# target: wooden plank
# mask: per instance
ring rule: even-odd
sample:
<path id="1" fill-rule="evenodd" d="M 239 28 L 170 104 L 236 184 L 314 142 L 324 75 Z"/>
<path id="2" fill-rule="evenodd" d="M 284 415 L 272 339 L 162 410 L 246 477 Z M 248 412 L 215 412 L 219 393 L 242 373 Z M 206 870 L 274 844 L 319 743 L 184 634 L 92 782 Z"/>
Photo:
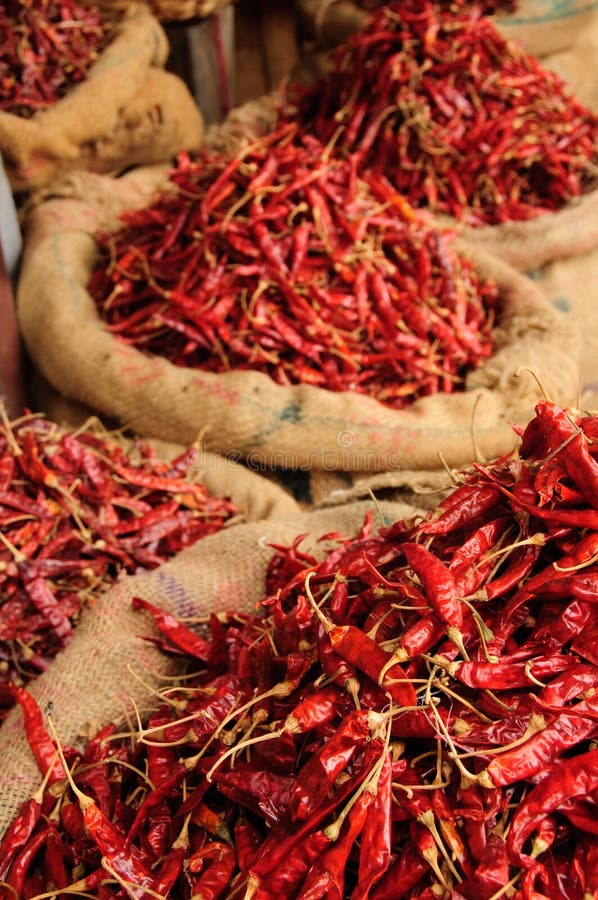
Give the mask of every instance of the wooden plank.
<path id="1" fill-rule="evenodd" d="M 235 101 L 234 11 L 232 5 L 228 5 L 212 15 L 203 19 L 185 22 L 169 23 L 165 26 L 171 49 L 167 68 L 183 79 L 193 95 L 207 124 L 222 121 Z"/>
<path id="2" fill-rule="evenodd" d="M 190 89 L 200 108 L 207 124 L 223 120 L 229 105 L 237 105 L 258 98 L 276 87 L 282 78 L 290 72 L 300 55 L 296 31 L 296 19 L 293 0 L 241 0 L 226 6 L 212 16 L 199 20 L 166 23 L 165 27 L 171 48 L 167 68 L 182 78 Z"/>
<path id="3" fill-rule="evenodd" d="M 262 32 L 267 70 L 267 75 L 270 89 L 276 88 L 283 77 L 288 75 L 299 59 L 299 52 L 294 4 L 288 0 L 260 0 L 260 4 L 262 16 Z"/>
<path id="4" fill-rule="evenodd" d="M 268 92 L 269 88 L 263 49 L 260 12 L 255 3 L 235 3 L 235 67 L 236 101 L 239 105 L 259 97 Z"/>
<path id="5" fill-rule="evenodd" d="M 5 265 L 3 251 L 0 243 L 0 401 L 5 405 L 8 415 L 12 418 L 22 414 L 25 398 L 20 340 L 15 313 L 14 298 L 10 279 Z"/>
<path id="6" fill-rule="evenodd" d="M 16 315 L 12 279 L 15 275 L 21 248 L 21 237 L 13 198 L 0 155 L 0 402 L 4 402 L 9 418 L 21 415 L 26 401 L 21 343 Z"/>

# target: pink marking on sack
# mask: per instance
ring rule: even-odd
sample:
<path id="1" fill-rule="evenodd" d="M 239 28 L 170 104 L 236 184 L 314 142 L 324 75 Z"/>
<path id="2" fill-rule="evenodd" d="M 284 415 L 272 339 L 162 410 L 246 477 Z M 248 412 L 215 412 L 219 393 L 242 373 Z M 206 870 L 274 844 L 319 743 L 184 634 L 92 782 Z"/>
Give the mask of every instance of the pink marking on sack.
<path id="1" fill-rule="evenodd" d="M 226 402 L 230 405 L 238 405 L 240 401 L 239 392 L 226 387 L 221 379 L 208 380 L 203 378 L 198 374 L 190 379 L 189 386 L 194 389 L 200 390 L 218 398 Z"/>

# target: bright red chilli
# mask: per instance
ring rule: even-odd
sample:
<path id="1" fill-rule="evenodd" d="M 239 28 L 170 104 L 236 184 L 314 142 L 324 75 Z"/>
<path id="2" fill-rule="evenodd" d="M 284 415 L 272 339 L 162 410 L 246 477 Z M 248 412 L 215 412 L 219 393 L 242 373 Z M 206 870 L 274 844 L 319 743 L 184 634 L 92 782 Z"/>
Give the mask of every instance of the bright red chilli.
<path id="1" fill-rule="evenodd" d="M 343 540 L 320 562 L 294 545 L 277 548 L 267 576 L 270 593 L 259 612 L 211 614 L 197 633 L 141 598 L 134 600 L 141 621 L 158 626 L 162 647 L 189 667 L 180 686 L 168 682 L 143 728 L 130 740 L 108 725 L 80 753 L 69 747 L 62 756 L 40 710 L 23 689 L 16 692 L 31 745 L 46 781 L 20 811 L 0 844 L 0 874 L 9 894 L 40 899 L 60 890 L 100 898 L 242 898 L 246 900 L 442 900 L 499 900 L 587 900 L 597 896 L 598 728 L 598 626 L 596 533 L 594 529 L 598 420 L 542 401 L 522 437 L 519 453 L 464 473 L 464 481 L 428 518 L 400 521 L 375 536 L 369 518 L 357 538 Z M 476 577 L 458 575 L 465 560 Z M 574 509 L 579 521 L 558 520 Z M 558 461 L 559 475 L 546 492 Z"/>
<path id="2" fill-rule="evenodd" d="M 186 453 L 169 463 L 160 463 L 148 445 L 140 443 L 133 449 L 118 440 L 86 429 L 74 434 L 39 416 L 28 415 L 11 423 L 5 420 L 0 429 L 0 708 L 13 705 L 16 696 L 9 683 L 24 684 L 46 669 L 52 658 L 68 643 L 80 613 L 88 599 L 114 582 L 120 574 L 152 569 L 205 535 L 215 532 L 237 511 L 231 502 L 211 497 L 203 485 L 190 481 Z"/>
<path id="3" fill-rule="evenodd" d="M 233 158 L 204 156 L 193 163 L 182 154 L 168 190 L 149 209 L 126 213 L 124 227 L 116 234 L 100 236 L 102 257 L 88 287 L 109 330 L 127 343 L 170 359 L 174 364 L 220 372 L 243 369 L 262 370 L 280 384 L 307 383 L 332 390 L 361 392 L 398 409 L 420 396 L 462 389 L 465 374 L 492 354 L 491 327 L 498 302 L 495 287 L 479 279 L 471 264 L 454 251 L 452 233 L 432 227 L 409 207 L 383 177 L 357 176 L 352 163 L 334 159 L 314 137 L 300 135 L 295 125 L 286 125 Z"/>
<path id="4" fill-rule="evenodd" d="M 293 88 L 288 99 L 287 116 L 318 136 L 320 140 L 334 142 L 334 151 L 352 162 L 360 172 L 376 177 L 384 174 L 414 207 L 425 206 L 473 225 L 527 219 L 561 207 L 595 183 L 598 154 L 598 118 L 571 96 L 562 80 L 517 44 L 504 40 L 492 20 L 482 15 L 481 5 L 460 0 L 395 0 L 374 13 L 365 28 L 337 51 L 332 72 L 311 89 Z"/>
<path id="5" fill-rule="evenodd" d="M 6 0 L 0 6 L 0 109 L 26 118 L 56 103 L 71 86 L 85 79 L 89 67 L 96 59 L 108 36 L 108 28 L 102 20 L 98 8 L 71 0 Z"/>

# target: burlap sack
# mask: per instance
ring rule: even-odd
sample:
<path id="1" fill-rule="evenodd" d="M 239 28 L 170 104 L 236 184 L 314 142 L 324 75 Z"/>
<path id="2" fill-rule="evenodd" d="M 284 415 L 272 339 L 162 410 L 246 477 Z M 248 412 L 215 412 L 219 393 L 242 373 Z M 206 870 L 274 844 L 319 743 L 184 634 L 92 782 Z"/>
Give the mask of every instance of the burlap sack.
<path id="1" fill-rule="evenodd" d="M 179 21 L 207 17 L 231 2 L 231 0 L 146 0 L 147 4 L 155 16 L 162 21 Z M 97 6 L 100 10 L 112 13 L 126 12 L 132 4 L 130 0 L 85 0 L 90 4 Z"/>
<path id="2" fill-rule="evenodd" d="M 26 244 L 18 293 L 19 316 L 24 339 L 34 363 L 56 390 L 106 416 L 111 416 L 140 434 L 189 445 L 204 427 L 206 448 L 262 468 L 342 470 L 368 472 L 401 469 L 437 468 L 440 452 L 451 466 L 467 463 L 475 454 L 475 440 L 482 454 L 491 458 L 513 447 L 513 435 L 507 420 L 527 422 L 539 392 L 531 378 L 515 376 L 521 365 L 533 368 L 557 402 L 568 403 L 575 397 L 579 378 L 575 359 L 579 340 L 571 320 L 552 308 L 529 280 L 476 248 L 472 253 L 481 274 L 495 277 L 500 289 L 502 310 L 495 332 L 496 354 L 468 377 L 466 392 L 422 398 L 406 410 L 394 411 L 363 395 L 330 392 L 307 385 L 282 387 L 262 373 L 246 371 L 216 374 L 176 367 L 163 358 L 148 356 L 107 333 L 85 288 L 96 255 L 95 229 L 110 227 L 118 210 L 143 204 L 159 182 L 159 169 L 137 171 L 117 180 L 80 173 L 69 185 L 70 197 L 49 199 L 31 211 L 26 228 Z"/>
<path id="3" fill-rule="evenodd" d="M 540 57 L 566 50 L 572 46 L 583 31 L 594 28 L 598 23 L 598 0 L 519 0 L 516 11 L 511 15 L 496 15 L 496 23 L 502 33 L 507 39 L 520 41 L 529 52 Z"/>
<path id="4" fill-rule="evenodd" d="M 530 270 L 556 259 L 589 252 L 598 247 L 598 187 L 570 202 L 561 210 L 524 221 L 466 229 L 447 217 L 438 217 L 438 221 L 459 229 L 464 238 L 473 245 L 485 248 L 521 270 Z M 515 21 L 538 19 L 546 30 L 543 65 L 557 73 L 566 83 L 573 97 L 598 114 L 598 79 L 596 75 L 596 61 L 598 57 L 598 2 L 547 3 L 536 0 L 523 1 L 515 17 L 498 17 L 512 32 L 504 36 L 520 39 Z M 311 24 L 311 33 L 331 36 L 343 33 L 343 40 L 363 26 L 368 12 L 352 0 L 299 0 L 299 10 Z M 332 66 L 331 53 L 311 53 L 294 68 L 291 79 L 312 88 L 321 78 L 325 79 Z M 527 47 L 538 56 L 539 48 Z"/>
<path id="5" fill-rule="evenodd" d="M 198 17 L 203 18 L 213 14 L 221 8 L 231 2 L 231 0 L 150 0 L 150 5 L 155 15 L 162 20 L 169 21 L 173 21 L 186 20 Z"/>
<path id="6" fill-rule="evenodd" d="M 554 307 L 567 313 L 578 324 L 582 339 L 579 363 L 581 378 L 578 403 L 585 408 L 598 410 L 598 296 L 596 288 L 598 281 L 598 189 L 580 198 L 561 211 L 544 215 L 532 221 L 461 231 L 468 242 L 484 247 L 532 277 Z M 598 79 L 596 75 L 596 61 L 598 57 L 598 21 L 593 26 L 580 31 L 574 44 L 567 51 L 546 57 L 542 62 L 563 77 L 577 98 L 598 114 Z"/>
<path id="7" fill-rule="evenodd" d="M 460 232 L 469 242 L 488 249 L 514 266 L 525 271 L 535 269 L 553 260 L 587 253 L 598 247 L 598 188 L 572 201 L 564 209 L 523 222 L 515 222 L 472 229 L 463 227 Z M 598 58 L 598 2 L 590 5 L 596 9 L 591 25 L 580 30 L 571 46 L 565 51 L 547 56 L 541 62 L 564 79 L 573 96 L 598 115 L 598 79 L 596 75 L 596 62 Z"/>
<path id="8" fill-rule="evenodd" d="M 317 538 L 333 531 L 351 536 L 356 533 L 372 503 L 364 502 L 296 516 L 291 520 L 238 525 L 207 538 L 152 573 L 125 578 L 83 612 L 72 642 L 29 689 L 43 709 L 51 700 L 58 732 L 65 743 L 76 744 L 110 721 L 125 725 L 133 720 L 133 702 L 143 714 L 154 701 L 148 690 L 162 685 L 161 676 L 175 673 L 176 664 L 141 637 L 155 632 L 147 616 L 131 610 L 130 600 L 138 595 L 186 619 L 221 610 L 250 610 L 264 595 L 264 578 L 267 564 L 273 552 L 269 543 L 290 543 L 298 534 L 307 534 L 306 548 L 322 553 L 326 545 L 317 545 Z M 41 779 L 24 735 L 20 710 L 13 710 L 0 729 L 0 838 L 23 802 L 37 787 Z M 416 513 L 412 507 L 399 503 L 378 505 L 379 526 Z"/>
<path id="9" fill-rule="evenodd" d="M 542 60 L 543 64 L 557 73 L 567 84 L 575 97 L 598 114 L 598 79 L 596 75 L 596 69 L 598 57 L 598 19 L 592 22 L 592 26 L 580 30 L 573 44 L 567 49 L 561 52 L 552 54 Z"/>
<path id="10" fill-rule="evenodd" d="M 352 473 L 315 470 L 310 473 L 309 486 L 312 501 L 315 507 L 328 507 L 346 504 L 370 498 L 393 501 L 399 499 L 421 510 L 433 510 L 450 490 L 454 489 L 456 484 L 455 474 L 444 469 L 437 470 L 419 471 L 402 470 L 363 475 Z"/>
<path id="11" fill-rule="evenodd" d="M 174 443 L 157 440 L 149 441 L 160 460 L 169 461 L 186 452 L 188 465 L 187 476 L 190 480 L 204 484 L 209 493 L 218 497 L 230 497 L 239 509 L 239 516 L 248 522 L 264 518 L 288 518 L 300 512 L 300 506 L 286 489 L 265 473 L 254 472 L 232 459 L 207 451 L 199 439 L 195 446 L 187 447 Z M 109 430 L 113 423 L 98 420 L 91 409 L 67 399 L 54 390 L 37 371 L 33 375 L 29 406 L 59 425 L 73 429 L 91 424 Z"/>
<path id="12" fill-rule="evenodd" d="M 495 16 L 495 22 L 505 38 L 521 42 L 528 51 L 539 57 L 569 49 L 575 42 L 580 32 L 592 27 L 598 22 L 598 0 L 519 0 L 516 12 L 510 14 L 500 13 Z M 385 0 L 309 0 L 296 0 L 299 21 L 304 34 L 315 41 L 318 46 L 331 47 L 344 42 L 353 34 L 363 29 L 369 13 L 368 8 L 384 5 Z"/>
<path id="13" fill-rule="evenodd" d="M 574 318 L 579 327 L 582 337 L 582 343 L 579 360 L 581 378 L 577 405 L 581 408 L 595 412 L 598 410 L 598 249 L 591 252 L 556 260 L 533 273 L 534 280 L 555 308 L 566 311 L 567 315 Z"/>
<path id="14" fill-rule="evenodd" d="M 233 108 L 222 123 L 213 123 L 206 128 L 205 142 L 212 152 L 233 155 L 257 137 L 265 135 L 273 130 L 278 116 L 279 92 L 275 90 L 269 93 Z"/>
<path id="15" fill-rule="evenodd" d="M 28 406 L 45 416 L 52 421 L 64 426 L 76 429 L 84 425 L 94 414 L 93 410 L 81 404 L 66 398 L 57 392 L 38 371 L 34 370 L 31 374 L 28 387 Z M 109 430 L 118 426 L 115 422 L 103 419 L 102 424 Z"/>
<path id="16" fill-rule="evenodd" d="M 162 70 L 168 51 L 166 36 L 158 22 L 143 5 L 133 3 L 115 27 L 114 36 L 90 71 L 86 80 L 77 85 L 58 103 L 28 120 L 0 111 L 0 149 L 11 185 L 14 191 L 28 190 L 46 184 L 63 173 L 78 169 L 100 172 L 109 172 L 143 163 L 147 164 L 168 160 L 180 149 L 196 149 L 202 144 L 203 124 L 200 112 L 184 82 L 175 76 Z"/>
<path id="17" fill-rule="evenodd" d="M 362 4 L 353 0 L 296 0 L 296 7 L 301 33 L 306 37 L 315 41 L 316 45 L 320 47 L 332 47 L 345 42 L 352 35 L 362 30 L 368 18 L 368 10 L 364 9 Z M 385 5 L 380 1 L 379 6 Z"/>
<path id="18" fill-rule="evenodd" d="M 475 228 L 462 227 L 451 221 L 469 245 L 487 249 L 515 267 L 524 271 L 532 270 L 552 260 L 589 252 L 598 246 L 598 190 L 594 190 L 571 202 L 561 210 L 544 214 L 534 219 Z"/>
<path id="19" fill-rule="evenodd" d="M 193 448 L 188 451 L 190 476 L 202 481 L 213 495 L 225 496 L 228 489 L 248 520 L 264 517 L 287 517 L 296 512 L 319 507 L 344 504 L 374 496 L 390 500 L 400 499 L 423 509 L 433 509 L 442 497 L 455 483 L 454 477 L 444 469 L 437 471 L 419 471 L 399 470 L 364 476 L 338 470 L 314 470 L 302 473 L 286 473 L 270 470 L 260 473 L 260 477 L 252 480 L 241 477 L 243 472 L 253 473 L 229 458 Z M 53 388 L 36 370 L 33 374 L 29 401 L 32 409 L 40 410 L 54 422 L 75 429 L 94 419 L 100 421 L 91 409 L 73 401 L 68 400 Z M 154 447 L 160 459 L 169 460 L 180 455 L 186 449 L 177 444 L 151 439 L 149 443 Z M 241 471 L 231 484 L 229 464 Z M 114 423 L 104 420 L 101 424 L 109 430 Z M 274 481 L 275 491 L 268 490 L 268 485 Z M 289 503 L 288 496 L 295 497 Z M 281 485 L 281 478 L 287 483 Z M 241 487 L 247 490 L 242 494 Z"/>

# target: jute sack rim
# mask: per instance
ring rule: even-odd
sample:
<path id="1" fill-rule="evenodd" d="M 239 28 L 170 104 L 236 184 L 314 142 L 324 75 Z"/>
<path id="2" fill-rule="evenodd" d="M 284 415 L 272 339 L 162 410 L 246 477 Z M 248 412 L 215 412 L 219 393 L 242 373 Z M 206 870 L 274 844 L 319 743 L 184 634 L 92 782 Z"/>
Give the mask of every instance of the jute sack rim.
<path id="1" fill-rule="evenodd" d="M 197 18 L 206 18 L 234 1 L 232 0 L 145 0 L 146 4 L 160 21 L 167 22 L 187 21 Z M 98 6 L 101 11 L 106 13 L 119 12 L 126 12 L 131 5 L 130 0 L 83 0 L 88 5 Z"/>
<path id="2" fill-rule="evenodd" d="M 120 113 L 143 87 L 147 71 L 151 67 L 163 68 L 169 52 L 166 34 L 158 21 L 143 3 L 132 3 L 114 25 L 109 42 L 89 70 L 85 79 L 71 88 L 57 103 L 28 119 L 0 110 L 0 146 L 10 179 L 12 169 L 26 168 L 32 155 L 38 152 L 55 159 L 75 159 L 79 154 L 81 145 L 109 135 L 117 126 Z M 26 172 L 20 179 L 26 179 Z"/>
<path id="3" fill-rule="evenodd" d="M 300 25 L 306 36 L 313 39 L 321 47 L 333 47 L 345 41 L 352 35 L 362 30 L 371 13 L 350 0 L 296 0 L 296 8 Z"/>
<path id="4" fill-rule="evenodd" d="M 319 470 L 310 474 L 307 490 L 311 498 L 300 501 L 279 484 L 271 482 L 277 473 L 259 474 L 238 463 L 235 459 L 206 451 L 200 438 L 196 447 L 190 448 L 156 439 L 147 440 L 160 460 L 169 461 L 185 452 L 189 453 L 189 464 L 193 478 L 203 483 L 212 495 L 230 497 L 245 514 L 246 520 L 288 518 L 303 510 L 314 510 L 380 497 L 386 500 L 401 500 L 423 511 L 435 508 L 444 495 L 457 483 L 457 473 L 443 470 L 412 471 L 403 469 L 363 476 Z M 32 407 L 64 427 L 76 430 L 96 420 L 102 430 L 108 427 L 92 411 L 62 397 L 35 370 L 33 374 L 33 396 Z"/>
<path id="5" fill-rule="evenodd" d="M 166 460 L 172 459 L 184 452 L 188 453 L 190 476 L 203 485 L 212 496 L 221 497 L 229 497 L 238 506 L 240 515 L 246 521 L 286 519 L 301 512 L 300 504 L 281 486 L 244 466 L 232 458 L 208 451 L 202 446 L 187 449 L 178 444 L 153 439 L 149 442 L 160 458 Z"/>
<path id="6" fill-rule="evenodd" d="M 186 453 L 189 478 L 202 484 L 212 496 L 229 498 L 234 502 L 245 521 L 252 521 L 264 518 L 288 518 L 299 513 L 302 507 L 290 492 L 272 478 L 261 472 L 252 471 L 237 461 L 233 455 L 224 456 L 206 451 L 200 434 L 196 443 L 192 446 L 152 439 L 137 438 L 150 444 L 160 461 L 168 462 Z M 96 427 L 101 434 L 111 433 L 110 424 L 100 420 L 93 411 L 62 397 L 43 379 L 38 371 L 34 371 L 31 380 L 30 407 L 38 414 L 44 416 L 64 428 L 77 431 L 86 427 Z M 122 436 L 123 441 L 134 443 L 137 437 Z"/>
<path id="7" fill-rule="evenodd" d="M 514 376 L 520 365 L 535 369 L 555 400 L 566 405 L 574 402 L 579 377 L 574 357 L 580 342 L 573 323 L 553 308 L 532 282 L 500 260 L 462 242 L 458 248 L 470 256 L 482 275 L 491 274 L 499 283 L 504 311 L 495 333 L 496 353 L 482 366 L 468 375 L 465 392 L 422 398 L 401 412 L 392 410 L 363 395 L 331 392 L 308 385 L 282 387 L 260 372 L 245 371 L 220 375 L 175 367 L 165 359 L 147 355 L 117 340 L 105 330 L 85 286 L 96 258 L 95 229 L 106 224 L 106 198 L 112 188 L 111 216 L 120 208 L 131 207 L 131 192 L 121 191 L 129 176 L 116 182 L 95 176 L 102 189 L 95 207 L 83 201 L 53 199 L 37 207 L 31 215 L 18 294 L 18 307 L 23 336 L 33 359 L 49 382 L 62 394 L 116 419 L 142 435 L 189 444 L 206 425 L 206 449 L 279 468 L 328 468 L 370 472 L 396 468 L 438 468 L 438 452 L 443 453 L 449 465 L 462 465 L 474 454 L 474 442 L 487 458 L 512 449 L 514 437 L 507 420 L 526 421 L 540 393 L 531 379 Z M 475 417 L 475 441 L 469 439 L 468 428 Z M 143 182 L 142 170 L 135 171 L 130 181 Z M 156 166 L 149 172 L 156 188 Z M 314 433 L 306 433 L 307 422 Z"/>
<path id="8" fill-rule="evenodd" d="M 528 220 L 476 227 L 466 226 L 448 217 L 437 217 L 449 227 L 455 229 L 469 245 L 487 249 L 521 271 L 532 271 L 554 260 L 582 254 L 598 247 L 598 186 L 568 202 L 561 210 L 547 212 Z"/>
<path id="9" fill-rule="evenodd" d="M 197 18 L 207 18 L 226 6 L 230 4 L 231 0 L 150 0 L 152 11 L 162 21 L 173 22 L 191 20 Z"/>
<path id="10" fill-rule="evenodd" d="M 132 611 L 131 599 L 137 595 L 184 619 L 203 614 L 234 609 L 249 611 L 265 596 L 264 575 L 273 551 L 271 544 L 288 544 L 299 535 L 307 535 L 303 547 L 321 556 L 330 545 L 318 543 L 319 536 L 339 531 L 348 536 L 356 534 L 367 512 L 375 507 L 369 501 L 304 514 L 276 522 L 263 521 L 237 525 L 202 540 L 153 572 L 125 577 L 84 610 L 70 643 L 28 688 L 43 712 L 51 701 L 54 721 L 63 744 L 80 746 L 104 724 L 135 722 L 135 705 L 144 718 L 156 699 L 151 690 L 162 686 L 162 676 L 176 674 L 177 662 L 143 639 L 145 635 L 158 636 L 148 614 Z M 25 737 L 20 709 L 13 708 L 0 728 L 0 839 L 20 807 L 37 788 L 42 779 Z M 405 503 L 381 503 L 375 509 L 377 527 L 418 513 Z"/>

